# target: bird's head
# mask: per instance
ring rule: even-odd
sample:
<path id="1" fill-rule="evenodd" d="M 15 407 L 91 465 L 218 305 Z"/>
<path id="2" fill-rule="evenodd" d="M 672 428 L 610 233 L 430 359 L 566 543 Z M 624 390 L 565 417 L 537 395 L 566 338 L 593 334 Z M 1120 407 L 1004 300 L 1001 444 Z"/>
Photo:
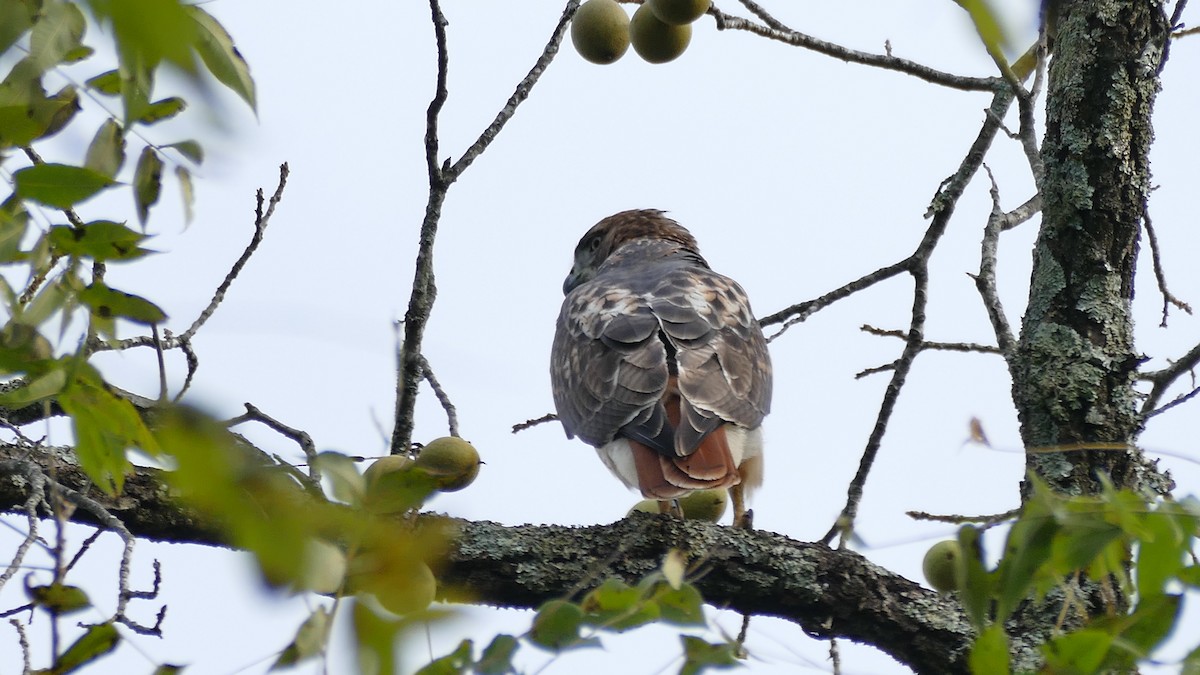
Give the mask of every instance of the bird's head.
<path id="1" fill-rule="evenodd" d="M 687 229 L 665 216 L 662 210 L 640 209 L 621 212 L 605 218 L 592 227 L 581 239 L 575 249 L 573 266 L 563 285 L 564 296 L 575 288 L 593 278 L 606 259 L 626 243 L 640 239 L 660 239 L 674 242 L 687 251 L 698 254 L 697 242 Z"/>

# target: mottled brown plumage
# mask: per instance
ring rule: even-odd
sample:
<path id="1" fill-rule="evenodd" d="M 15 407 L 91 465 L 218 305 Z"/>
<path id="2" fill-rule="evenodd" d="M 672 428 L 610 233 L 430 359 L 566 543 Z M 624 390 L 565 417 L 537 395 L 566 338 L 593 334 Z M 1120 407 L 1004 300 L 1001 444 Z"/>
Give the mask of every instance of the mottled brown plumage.
<path id="1" fill-rule="evenodd" d="M 565 299 L 559 317 L 552 352 L 551 375 L 557 414 L 569 437 L 578 437 L 597 448 L 603 461 L 621 480 L 647 497 L 666 501 L 700 488 L 733 487 L 736 520 L 745 512 L 741 493 L 761 480 L 761 441 L 759 427 L 770 406 L 772 375 L 765 340 L 740 285 L 710 269 L 690 232 L 657 210 L 636 210 L 619 213 L 601 221 L 585 234 L 576 248 L 574 265 L 564 284 Z"/>

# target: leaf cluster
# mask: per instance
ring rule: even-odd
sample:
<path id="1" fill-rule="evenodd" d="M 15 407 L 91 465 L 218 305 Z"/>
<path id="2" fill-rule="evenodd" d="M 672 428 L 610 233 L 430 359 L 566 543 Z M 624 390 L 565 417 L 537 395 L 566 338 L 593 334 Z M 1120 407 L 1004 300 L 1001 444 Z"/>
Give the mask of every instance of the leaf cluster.
<path id="1" fill-rule="evenodd" d="M 1151 499 L 1108 485 L 1101 496 L 1069 497 L 1056 493 L 1032 475 L 1033 493 L 1007 535 L 1003 556 L 992 570 L 987 568 L 979 529 L 967 524 L 957 534 L 962 551 L 957 568 L 961 603 L 979 633 L 969 658 L 972 671 L 979 674 L 1009 673 L 1009 641 L 1005 626 L 1034 604 L 1050 602 L 1059 603 L 1057 634 L 1042 646 L 1045 672 L 1081 674 L 1131 670 L 1150 657 L 1176 626 L 1184 590 L 1200 588 L 1200 566 L 1196 565 L 1195 546 L 1200 530 L 1200 501 Z M 1106 610 L 1097 617 L 1089 619 L 1085 587 L 1102 597 Z M 1184 661 L 1184 670 L 1200 668 L 1200 649 L 1198 645 Z"/>

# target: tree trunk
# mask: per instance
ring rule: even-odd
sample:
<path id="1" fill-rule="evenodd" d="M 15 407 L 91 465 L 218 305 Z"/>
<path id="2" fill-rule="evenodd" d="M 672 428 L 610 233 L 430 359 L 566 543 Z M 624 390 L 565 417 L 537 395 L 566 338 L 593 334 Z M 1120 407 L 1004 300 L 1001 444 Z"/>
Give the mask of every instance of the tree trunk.
<path id="1" fill-rule="evenodd" d="M 1148 152 L 1152 139 L 1151 112 L 1159 84 L 1157 72 L 1167 22 L 1158 0 L 1061 0 L 1048 9 L 1057 16 L 1053 58 L 1048 73 L 1046 133 L 1041 152 L 1044 164 L 1042 225 L 1035 249 L 1030 294 L 1015 361 L 1013 395 L 1019 414 L 1028 470 L 1064 494 L 1092 494 L 1100 490 L 1099 474 L 1108 475 L 1118 487 L 1137 487 L 1141 455 L 1132 446 L 1141 426 L 1135 407 L 1134 378 L 1139 359 L 1134 347 L 1131 304 L 1140 225 L 1150 187 Z"/>

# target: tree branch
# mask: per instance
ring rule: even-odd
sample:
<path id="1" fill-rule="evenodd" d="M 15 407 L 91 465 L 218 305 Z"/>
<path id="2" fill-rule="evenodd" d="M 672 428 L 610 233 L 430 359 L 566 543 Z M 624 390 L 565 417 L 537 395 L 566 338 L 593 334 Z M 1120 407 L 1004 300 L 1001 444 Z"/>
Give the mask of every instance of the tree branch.
<path id="1" fill-rule="evenodd" d="M 755 5 L 750 9 L 771 25 L 765 25 L 740 17 L 727 14 L 714 7 L 708 11 L 715 17 L 718 30 L 742 30 L 770 39 L 806 49 L 850 63 L 855 63 L 908 74 L 931 83 L 955 89 L 970 91 L 998 91 L 1009 86 L 1002 78 L 990 77 L 983 78 L 962 76 L 937 70 L 916 62 L 892 56 L 891 54 L 879 55 L 851 49 L 810 36 L 788 28 L 776 19 L 766 19 L 762 10 Z"/>
<path id="2" fill-rule="evenodd" d="M 415 408 L 419 385 L 424 375 L 422 345 L 424 331 L 436 297 L 433 262 L 433 249 L 444 201 L 449 187 L 478 156 L 483 153 L 515 113 L 519 105 L 527 99 L 532 89 L 556 54 L 579 0 L 568 0 L 560 20 L 534 66 L 518 84 L 515 91 L 493 121 L 453 166 L 448 158 L 439 166 L 438 117 L 447 97 L 448 50 L 445 30 L 446 20 L 437 0 L 430 0 L 438 57 L 438 72 L 435 93 L 428 109 L 425 139 L 426 161 L 430 185 L 429 195 L 420 233 L 415 275 L 409 304 L 403 323 L 404 334 L 398 363 L 396 412 L 391 444 L 392 454 L 406 452 L 412 440 Z"/>

